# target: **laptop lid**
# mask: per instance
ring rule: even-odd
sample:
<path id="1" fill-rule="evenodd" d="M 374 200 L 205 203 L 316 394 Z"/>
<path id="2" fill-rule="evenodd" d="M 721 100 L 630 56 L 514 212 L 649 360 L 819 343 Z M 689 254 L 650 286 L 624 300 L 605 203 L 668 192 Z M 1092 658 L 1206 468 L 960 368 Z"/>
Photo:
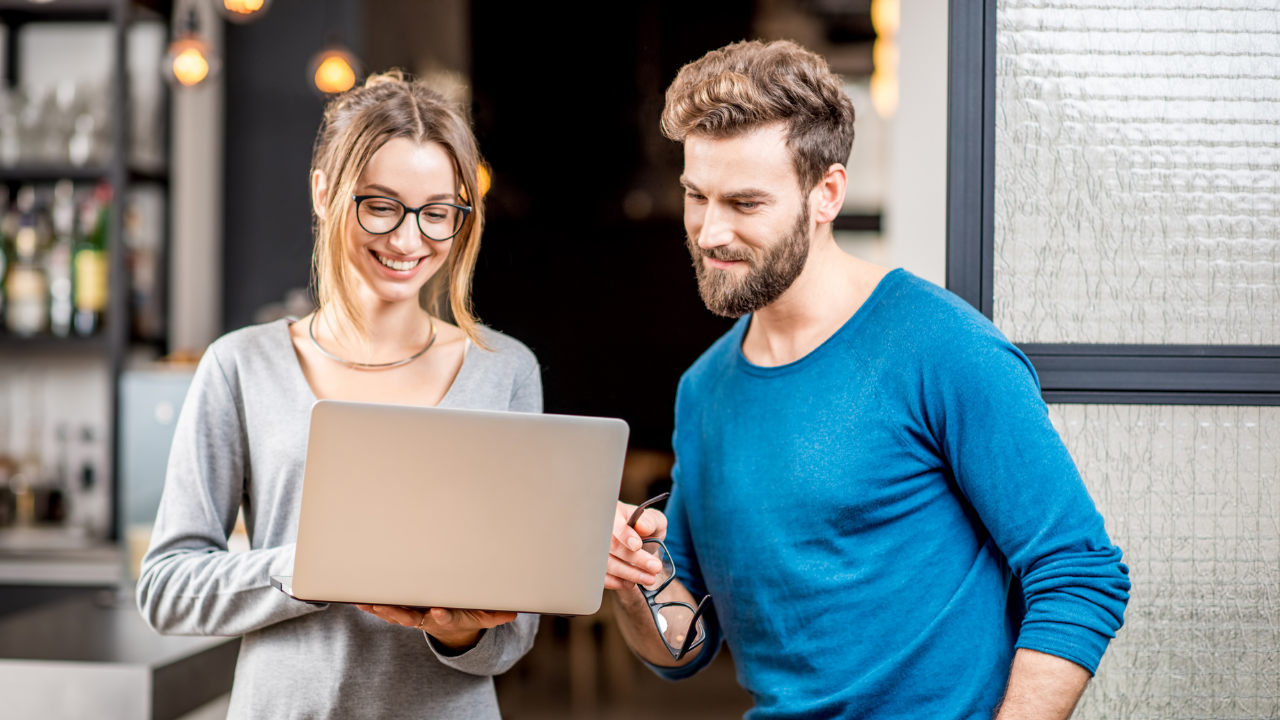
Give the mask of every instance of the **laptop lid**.
<path id="1" fill-rule="evenodd" d="M 599 608 L 629 429 L 624 421 L 613 419 L 419 407 L 322 400 L 313 405 L 291 595 L 306 601 L 442 607 L 573 615 L 595 613 Z"/>

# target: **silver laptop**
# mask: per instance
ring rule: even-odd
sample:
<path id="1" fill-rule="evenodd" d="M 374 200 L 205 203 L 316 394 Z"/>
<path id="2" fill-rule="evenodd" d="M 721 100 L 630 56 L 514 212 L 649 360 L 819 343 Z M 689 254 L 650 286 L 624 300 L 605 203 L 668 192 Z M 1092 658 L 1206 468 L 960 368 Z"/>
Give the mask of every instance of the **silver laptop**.
<path id="1" fill-rule="evenodd" d="M 594 614 L 600 606 L 607 558 L 629 430 L 627 423 L 616 419 L 431 408 L 321 400 L 313 406 L 293 575 L 272 577 L 274 586 L 301 601 L 457 608 L 569 615 Z"/>

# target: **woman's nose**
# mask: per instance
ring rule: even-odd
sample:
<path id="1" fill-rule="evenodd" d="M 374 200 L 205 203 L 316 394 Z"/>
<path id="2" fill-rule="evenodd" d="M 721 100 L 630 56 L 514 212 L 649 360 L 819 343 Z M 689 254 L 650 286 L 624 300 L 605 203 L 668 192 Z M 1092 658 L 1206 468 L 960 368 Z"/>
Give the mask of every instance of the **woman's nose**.
<path id="1" fill-rule="evenodd" d="M 389 243 L 393 249 L 402 254 L 407 255 L 411 254 L 418 249 L 424 241 L 420 230 L 417 224 L 416 217 L 411 214 L 407 214 L 400 226 L 392 234 Z"/>

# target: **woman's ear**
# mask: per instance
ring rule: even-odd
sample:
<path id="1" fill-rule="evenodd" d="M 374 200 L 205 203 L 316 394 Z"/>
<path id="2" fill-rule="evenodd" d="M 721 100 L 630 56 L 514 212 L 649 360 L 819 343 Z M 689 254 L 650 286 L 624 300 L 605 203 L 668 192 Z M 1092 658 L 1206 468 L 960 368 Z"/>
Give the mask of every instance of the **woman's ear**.
<path id="1" fill-rule="evenodd" d="M 326 213 L 327 187 L 327 178 L 322 170 L 316 170 L 312 172 L 311 183 L 313 209 L 317 216 L 323 220 Z"/>

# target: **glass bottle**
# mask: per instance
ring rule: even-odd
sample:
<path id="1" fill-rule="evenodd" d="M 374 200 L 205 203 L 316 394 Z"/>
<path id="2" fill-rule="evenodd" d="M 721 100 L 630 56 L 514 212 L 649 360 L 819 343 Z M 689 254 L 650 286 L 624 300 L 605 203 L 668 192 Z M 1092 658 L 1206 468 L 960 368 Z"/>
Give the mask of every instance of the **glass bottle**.
<path id="1" fill-rule="evenodd" d="M 29 337 L 45 331 L 48 322 L 47 303 L 47 279 L 40 263 L 41 246 L 35 211 L 35 191 L 31 186 L 24 186 L 19 192 L 17 202 L 19 217 L 18 225 L 14 240 L 14 266 L 9 270 L 6 285 L 6 321 L 10 331 L 24 337 Z"/>
<path id="2" fill-rule="evenodd" d="M 74 198 L 74 186 L 71 180 L 61 180 L 55 186 L 52 213 L 54 239 L 47 257 L 47 273 L 49 284 L 49 316 L 52 333 L 59 337 L 67 337 L 71 331 L 74 311 L 73 294 L 72 259 L 75 247 L 74 230 L 75 211 Z"/>
<path id="3" fill-rule="evenodd" d="M 77 334 L 83 336 L 93 335 L 100 330 L 106 310 L 108 297 L 108 275 L 107 238 L 111 188 L 103 183 L 96 188 L 92 199 L 83 206 L 80 218 L 79 236 L 76 243 L 73 261 L 74 277 L 74 327 Z"/>

